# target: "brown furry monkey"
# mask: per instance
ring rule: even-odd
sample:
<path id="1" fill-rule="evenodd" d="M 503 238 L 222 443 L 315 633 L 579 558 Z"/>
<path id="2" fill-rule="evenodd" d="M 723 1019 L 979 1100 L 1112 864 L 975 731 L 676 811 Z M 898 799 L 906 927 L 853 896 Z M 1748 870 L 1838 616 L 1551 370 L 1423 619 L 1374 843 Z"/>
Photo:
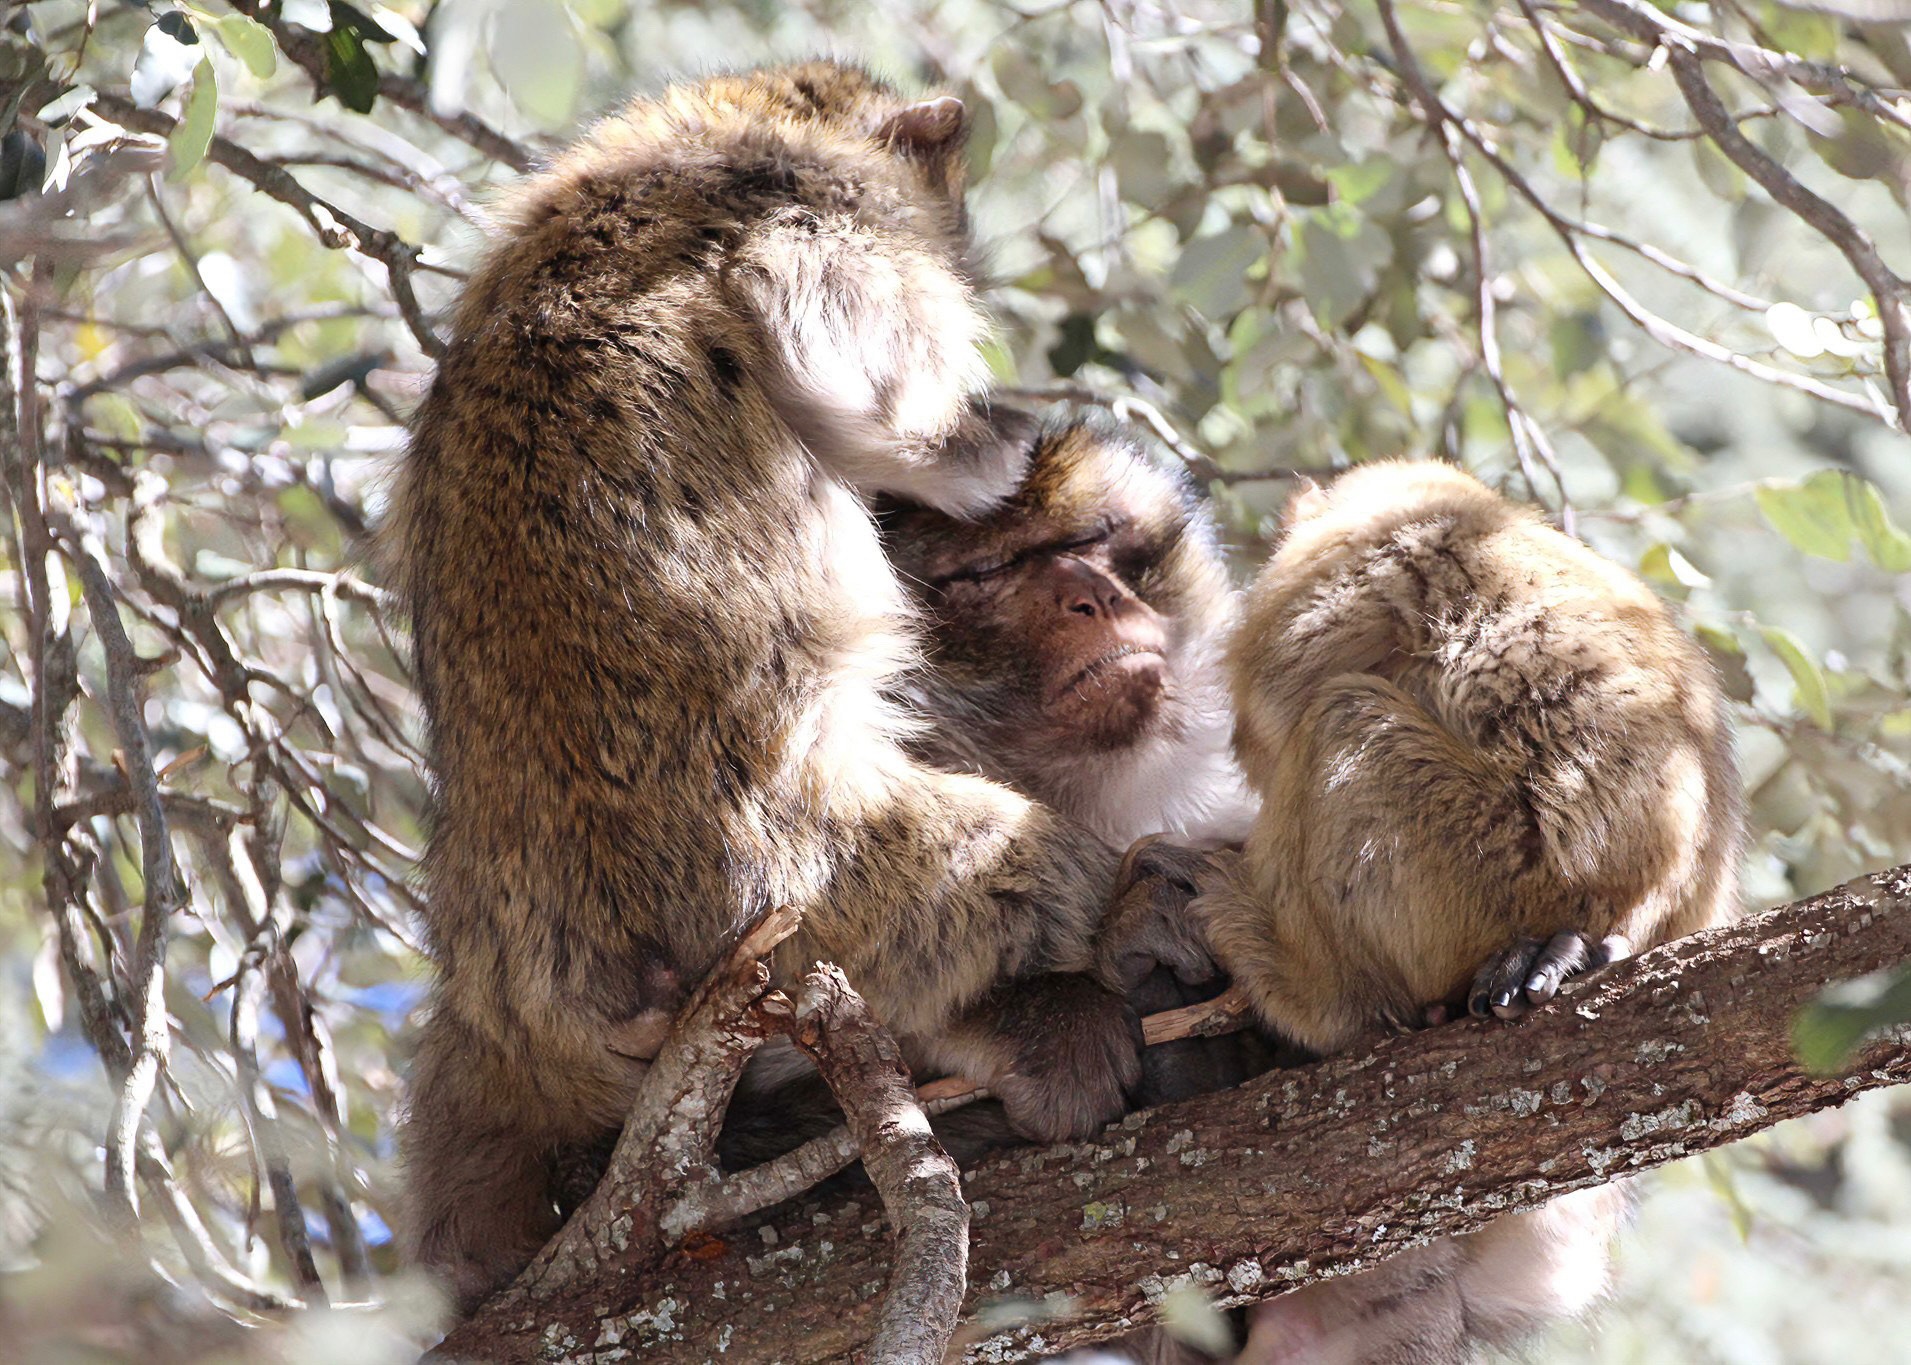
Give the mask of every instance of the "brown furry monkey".
<path id="1" fill-rule="evenodd" d="M 1216 955 L 1273 1029 L 1314 1049 L 1334 1051 L 1380 1025 L 1416 1023 L 1429 1003 L 1465 995 L 1472 1012 L 1510 1014 L 1549 998 L 1573 971 L 1719 923 L 1734 914 L 1742 815 L 1729 716 L 1709 662 L 1643 583 L 1451 466 L 1392 462 L 1363 466 L 1294 500 L 1282 543 L 1252 589 L 1230 653 L 1238 755 L 1264 805 L 1232 887 L 1199 903 Z M 1618 1219 L 1624 1195 L 1601 1187 L 1389 1261 L 1372 1274 L 1310 1287 L 1257 1309 L 1247 1358 L 1254 1361 L 1464 1360 L 1477 1339 L 1509 1341 L 1545 1318 L 1582 1311 L 1604 1287 L 1604 1232 Z M 1376 1286 L 1413 1310 L 1375 1317 Z"/>
<path id="2" fill-rule="evenodd" d="M 817 62 L 673 87 L 606 120 L 522 188 L 502 236 L 471 274 L 434 387 L 419 411 L 387 531 L 394 575 L 410 606 L 435 782 L 434 824 L 424 870 L 438 980 L 419 1038 L 404 1129 L 411 1253 L 467 1307 L 515 1274 L 554 1229 L 551 1153 L 617 1127 L 644 1066 L 612 1047 L 619 1028 L 673 1007 L 737 930 L 776 905 L 801 908 L 805 929 L 778 955 L 779 974 L 819 957 L 838 962 L 918 1063 L 973 1074 L 1004 1097 L 1017 1130 L 1040 1139 L 1079 1135 L 1117 1113 L 1137 1070 L 1134 1016 L 1116 996 L 1079 981 L 1062 988 L 1060 1047 L 1019 1048 L 962 1016 L 1004 981 L 1088 967 L 1117 855 L 1089 833 L 994 781 L 934 771 L 906 753 L 893 679 L 914 648 L 905 599 L 861 497 L 886 491 L 965 516 L 999 499 L 1020 477 L 1032 428 L 980 399 L 982 317 L 974 297 L 961 192 L 964 113 L 957 100 L 910 101 L 853 67 Z"/>

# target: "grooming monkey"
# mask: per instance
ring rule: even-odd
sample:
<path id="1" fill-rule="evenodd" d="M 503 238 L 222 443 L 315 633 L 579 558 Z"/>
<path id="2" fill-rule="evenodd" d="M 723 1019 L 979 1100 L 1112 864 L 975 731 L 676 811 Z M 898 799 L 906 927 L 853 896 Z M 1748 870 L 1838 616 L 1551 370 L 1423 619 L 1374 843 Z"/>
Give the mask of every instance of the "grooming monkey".
<path id="1" fill-rule="evenodd" d="M 1229 887 L 1197 904 L 1217 957 L 1269 1026 L 1310 1048 L 1332 1052 L 1381 1025 L 1418 1022 L 1429 1003 L 1465 996 L 1471 1012 L 1510 1015 L 1552 996 L 1566 975 L 1726 920 L 1734 913 L 1742 834 L 1739 784 L 1725 703 L 1709 663 L 1643 583 L 1456 469 L 1438 463 L 1375 463 L 1294 499 L 1278 550 L 1251 590 L 1230 654 L 1238 755 L 1264 806 Z M 1606 1235 L 1621 1216 L 1624 1194 L 1605 1186 L 1392 1259 L 1367 1276 L 1312 1286 L 1257 1308 L 1247 1358 L 1255 1361 L 1466 1360 L 1473 1337 L 1503 1343 L 1547 1318 L 1583 1312 L 1604 1288 Z M 1374 1315 L 1375 1289 L 1399 1295 L 1413 1311 Z"/>
<path id="2" fill-rule="evenodd" d="M 918 1065 L 968 1073 L 997 1091 L 1016 1130 L 1040 1140 L 1077 1135 L 1116 1115 L 1137 1072 L 1135 1018 L 1118 997 L 1081 979 L 1045 977 L 1057 1045 L 1031 1049 L 998 1038 L 988 993 L 1041 975 L 1088 968 L 1118 855 L 1094 836 L 994 781 L 931 770 L 902 747 L 910 722 L 890 693 L 913 644 L 903 595 L 861 496 L 897 493 L 960 517 L 1016 486 L 1033 427 L 977 398 L 983 325 L 970 280 L 961 190 L 964 113 L 955 99 L 910 102 L 858 70 L 822 61 L 674 87 L 607 120 L 523 187 L 501 240 L 471 274 L 435 384 L 418 414 L 387 530 L 394 576 L 410 607 L 435 780 L 435 814 L 424 870 L 438 980 L 418 1040 L 403 1131 L 410 1254 L 445 1281 L 463 1310 L 513 1276 L 555 1228 L 552 1154 L 617 1128 L 644 1067 L 613 1049 L 620 1030 L 674 1008 L 737 930 L 776 905 L 801 908 L 805 928 L 778 953 L 779 977 L 820 956 L 840 964 Z"/>

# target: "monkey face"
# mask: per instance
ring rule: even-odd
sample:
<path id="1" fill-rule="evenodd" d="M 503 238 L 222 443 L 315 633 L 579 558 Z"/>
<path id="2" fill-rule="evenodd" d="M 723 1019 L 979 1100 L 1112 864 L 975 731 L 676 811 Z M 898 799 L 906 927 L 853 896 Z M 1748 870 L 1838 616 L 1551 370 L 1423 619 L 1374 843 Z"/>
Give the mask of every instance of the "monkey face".
<path id="1" fill-rule="evenodd" d="M 965 522 L 918 509 L 894 509 L 883 518 L 890 554 L 925 611 L 931 635 L 929 708 L 972 734 L 986 733 L 992 753 L 1019 751 L 1031 760 L 1125 749 L 1172 726 L 1186 642 L 1211 630 L 1209 616 L 1225 599 L 1224 576 L 1191 490 L 1113 430 L 1079 419 L 1045 431 L 1033 448 L 1026 481 L 1011 499 L 980 520 Z"/>
<path id="2" fill-rule="evenodd" d="M 981 559 L 930 582 L 936 663 L 946 669 L 998 675 L 993 689 L 1003 721 L 1036 742 L 1099 750 L 1134 744 L 1153 725 L 1172 680 L 1170 625 L 1124 578 L 1116 554 L 1138 550 L 1134 526 L 1123 519 L 1056 541 L 1040 536 L 1027 545 L 996 545 Z"/>

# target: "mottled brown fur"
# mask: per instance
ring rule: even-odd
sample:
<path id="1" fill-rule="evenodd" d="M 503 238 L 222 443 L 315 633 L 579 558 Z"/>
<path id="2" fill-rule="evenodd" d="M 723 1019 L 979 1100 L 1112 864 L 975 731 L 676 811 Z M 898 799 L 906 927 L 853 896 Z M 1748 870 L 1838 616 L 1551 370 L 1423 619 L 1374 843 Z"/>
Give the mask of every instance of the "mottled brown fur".
<path id="1" fill-rule="evenodd" d="M 836 961 L 921 1062 L 966 1068 L 989 1060 L 940 1041 L 964 1008 L 1018 974 L 1084 968 L 1116 854 L 1028 799 L 987 780 L 929 771 L 901 747 L 910 722 L 891 694 L 913 644 L 906 604 L 859 494 L 891 491 L 966 514 L 1014 487 L 1029 431 L 979 400 L 981 323 L 965 263 L 959 104 L 911 104 L 855 69 L 815 63 L 673 88 L 606 121 L 524 186 L 501 238 L 472 272 L 434 388 L 420 410 L 390 519 L 388 555 L 411 612 L 435 778 L 435 821 L 424 870 L 438 982 L 418 1039 L 405 1126 L 410 1251 L 468 1306 L 519 1268 L 555 1226 L 548 1167 L 557 1147 L 595 1139 L 622 1119 L 644 1065 L 614 1048 L 618 1025 L 677 1002 L 739 928 L 779 904 L 802 908 L 805 927 L 776 960 L 782 976 L 817 957 Z M 1105 1076 L 1057 1075 L 1056 1092 L 1107 1090 Z"/>
<path id="2" fill-rule="evenodd" d="M 1466 992 L 1481 962 L 1505 954 L 1509 937 L 1541 942 L 1560 932 L 1644 948 L 1722 921 L 1734 913 L 1742 816 L 1729 719 L 1710 664 L 1643 583 L 1457 470 L 1440 464 L 1367 465 L 1295 500 L 1283 542 L 1253 588 L 1231 654 L 1238 754 L 1264 805 L 1233 887 L 1200 902 L 1217 955 L 1279 1033 L 1327 1052 L 1383 1025 L 1417 1022 L 1426 1006 Z M 1626 1207 L 1623 1192 L 1607 1186 L 1394 1259 L 1370 1275 L 1312 1286 L 1258 1309 L 1246 1361 L 1469 1360 L 1479 1340 L 1506 1342 L 1547 1318 L 1583 1312 L 1605 1287 L 1608 1242 Z"/>
<path id="3" fill-rule="evenodd" d="M 1282 543 L 1253 588 L 1231 654 L 1239 756 L 1268 813 L 1248 840 L 1239 893 L 1206 903 L 1216 950 L 1274 1027 L 1307 1046 L 1330 1052 L 1381 1023 L 1416 1021 L 1427 1004 L 1463 993 L 1479 964 L 1515 934 L 1544 938 L 1566 929 L 1646 947 L 1721 921 L 1735 910 L 1741 815 L 1730 722 L 1710 664 L 1643 583 L 1451 466 L 1428 462 L 1367 465 L 1298 500 Z"/>

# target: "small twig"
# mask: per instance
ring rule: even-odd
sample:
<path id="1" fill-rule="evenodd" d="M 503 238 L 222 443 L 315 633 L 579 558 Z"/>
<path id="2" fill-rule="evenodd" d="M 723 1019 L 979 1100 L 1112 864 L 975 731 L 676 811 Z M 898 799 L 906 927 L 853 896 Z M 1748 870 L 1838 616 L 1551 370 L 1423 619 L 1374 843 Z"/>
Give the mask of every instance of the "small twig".
<path id="1" fill-rule="evenodd" d="M 267 949 L 256 940 L 241 960 L 234 986 L 229 1033 L 232 1053 L 237 1066 L 236 1080 L 252 1142 L 265 1166 L 273 1197 L 275 1223 L 295 1281 L 308 1302 L 323 1306 L 328 1302 L 316 1267 L 302 1207 L 291 1172 L 273 1096 L 264 1079 L 257 1055 L 258 1012 L 266 987 Z"/>
<path id="2" fill-rule="evenodd" d="M 208 146 L 207 159 L 249 183 L 269 197 L 293 209 L 312 228 L 321 243 L 330 249 L 355 251 L 385 266 L 391 290 L 401 313 L 421 349 L 434 360 L 442 357 L 444 347 L 426 318 L 414 291 L 411 276 L 420 266 L 420 250 L 388 230 L 374 228 L 313 194 L 285 169 L 272 164 L 223 137 L 214 134 Z M 122 126 L 170 138 L 177 122 L 162 111 L 140 109 L 127 97 L 101 93 L 92 106 L 100 116 Z"/>
<path id="3" fill-rule="evenodd" d="M 1475 321 L 1481 366 L 1498 394 L 1529 496 L 1537 501 L 1540 495 L 1535 462 L 1544 463 L 1559 496 L 1562 528 L 1568 536 L 1575 533 L 1574 513 L 1558 458 L 1542 428 L 1525 413 L 1505 377 L 1497 331 L 1497 310 L 1484 215 L 1475 183 L 1463 155 L 1460 136 L 1439 99 L 1433 93 L 1401 31 L 1391 0 L 1379 0 L 1379 13 L 1401 73 L 1448 162 L 1469 223 L 1469 235 L 1475 263 Z"/>
<path id="4" fill-rule="evenodd" d="M 1840 252 L 1872 292 L 1884 334 L 1883 361 L 1899 430 L 1911 425 L 1911 286 L 1887 266 L 1870 236 L 1837 207 L 1809 189 L 1767 153 L 1746 138 L 1705 76 L 1701 57 L 1709 55 L 1739 67 L 1738 54 L 1730 49 L 1722 53 L 1695 30 L 1663 19 L 1657 11 L 1634 0 L 1583 0 L 1586 8 L 1616 26 L 1665 51 L 1675 80 L 1689 108 L 1721 153 L 1764 188 L 1772 199 L 1820 234 Z"/>
<path id="5" fill-rule="evenodd" d="M 149 176 L 147 183 L 149 199 L 155 213 L 172 244 L 202 293 L 210 303 L 226 329 L 246 368 L 256 370 L 258 366 L 248 338 L 217 294 L 208 283 L 202 271 L 199 258 L 164 206 L 157 176 Z"/>
<path id="6" fill-rule="evenodd" d="M 812 1058 L 837 1099 L 862 1150 L 864 1169 L 880 1195 L 899 1244 L 869 1353 L 872 1360 L 899 1365 L 940 1365 L 953 1334 L 966 1291 L 969 1213 L 957 1167 L 932 1134 L 925 1114 L 916 1102 L 900 1050 L 836 966 L 820 964 L 806 976 L 791 1036 L 799 1048 Z"/>
<path id="7" fill-rule="evenodd" d="M 1747 357 L 1725 346 L 1685 329 L 1647 309 L 1589 252 L 1580 238 L 1581 231 L 1595 226 L 1578 222 L 1558 212 L 1503 155 L 1491 138 L 1471 120 L 1453 110 L 1429 91 L 1435 105 L 1509 188 L 1532 207 L 1554 231 L 1582 273 L 1634 324 L 1661 346 L 1727 366 L 1763 382 L 1800 391 L 1831 404 L 1895 425 L 1895 413 L 1869 398 Z M 1637 245 L 1604 230 L 1585 234 L 1637 251 Z M 1691 270 L 1672 272 L 1708 288 L 1712 287 Z M 1666 269 L 1672 269 L 1652 254 L 1638 252 Z"/>
<path id="8" fill-rule="evenodd" d="M 78 572 L 93 625 L 104 650 L 112 717 L 130 787 L 136 796 L 141 845 L 144 900 L 134 970 L 134 1042 L 132 1062 L 115 1103 L 107 1139 L 106 1193 L 128 1228 L 136 1224 L 137 1208 L 132 1189 L 135 1167 L 135 1140 L 146 1106 L 167 1059 L 169 1032 L 164 994 L 164 967 L 169 919 L 185 905 L 183 886 L 171 849 L 168 819 L 161 796 L 139 694 L 140 663 L 117 610 L 114 590 L 97 536 L 70 521 L 58 527 L 63 545 Z"/>
<path id="9" fill-rule="evenodd" d="M 381 72 L 378 85 L 378 97 L 425 119 L 445 132 L 519 172 L 530 170 L 534 159 L 524 146 L 494 129 L 474 113 L 439 113 L 433 106 L 429 93 L 420 82 L 389 72 Z M 308 73 L 318 94 L 328 93 L 327 60 L 321 40 L 302 28 L 287 23 L 278 17 L 278 6 L 258 0 L 233 0 L 233 8 L 270 27 L 281 50 Z"/>
<path id="10" fill-rule="evenodd" d="M 218 583 L 205 591 L 205 595 L 212 605 L 221 605 L 233 599 L 259 592 L 291 590 L 334 595 L 383 609 L 391 606 L 391 596 L 384 590 L 366 582 L 348 571 L 326 572 L 288 568 L 258 570 Z"/>

